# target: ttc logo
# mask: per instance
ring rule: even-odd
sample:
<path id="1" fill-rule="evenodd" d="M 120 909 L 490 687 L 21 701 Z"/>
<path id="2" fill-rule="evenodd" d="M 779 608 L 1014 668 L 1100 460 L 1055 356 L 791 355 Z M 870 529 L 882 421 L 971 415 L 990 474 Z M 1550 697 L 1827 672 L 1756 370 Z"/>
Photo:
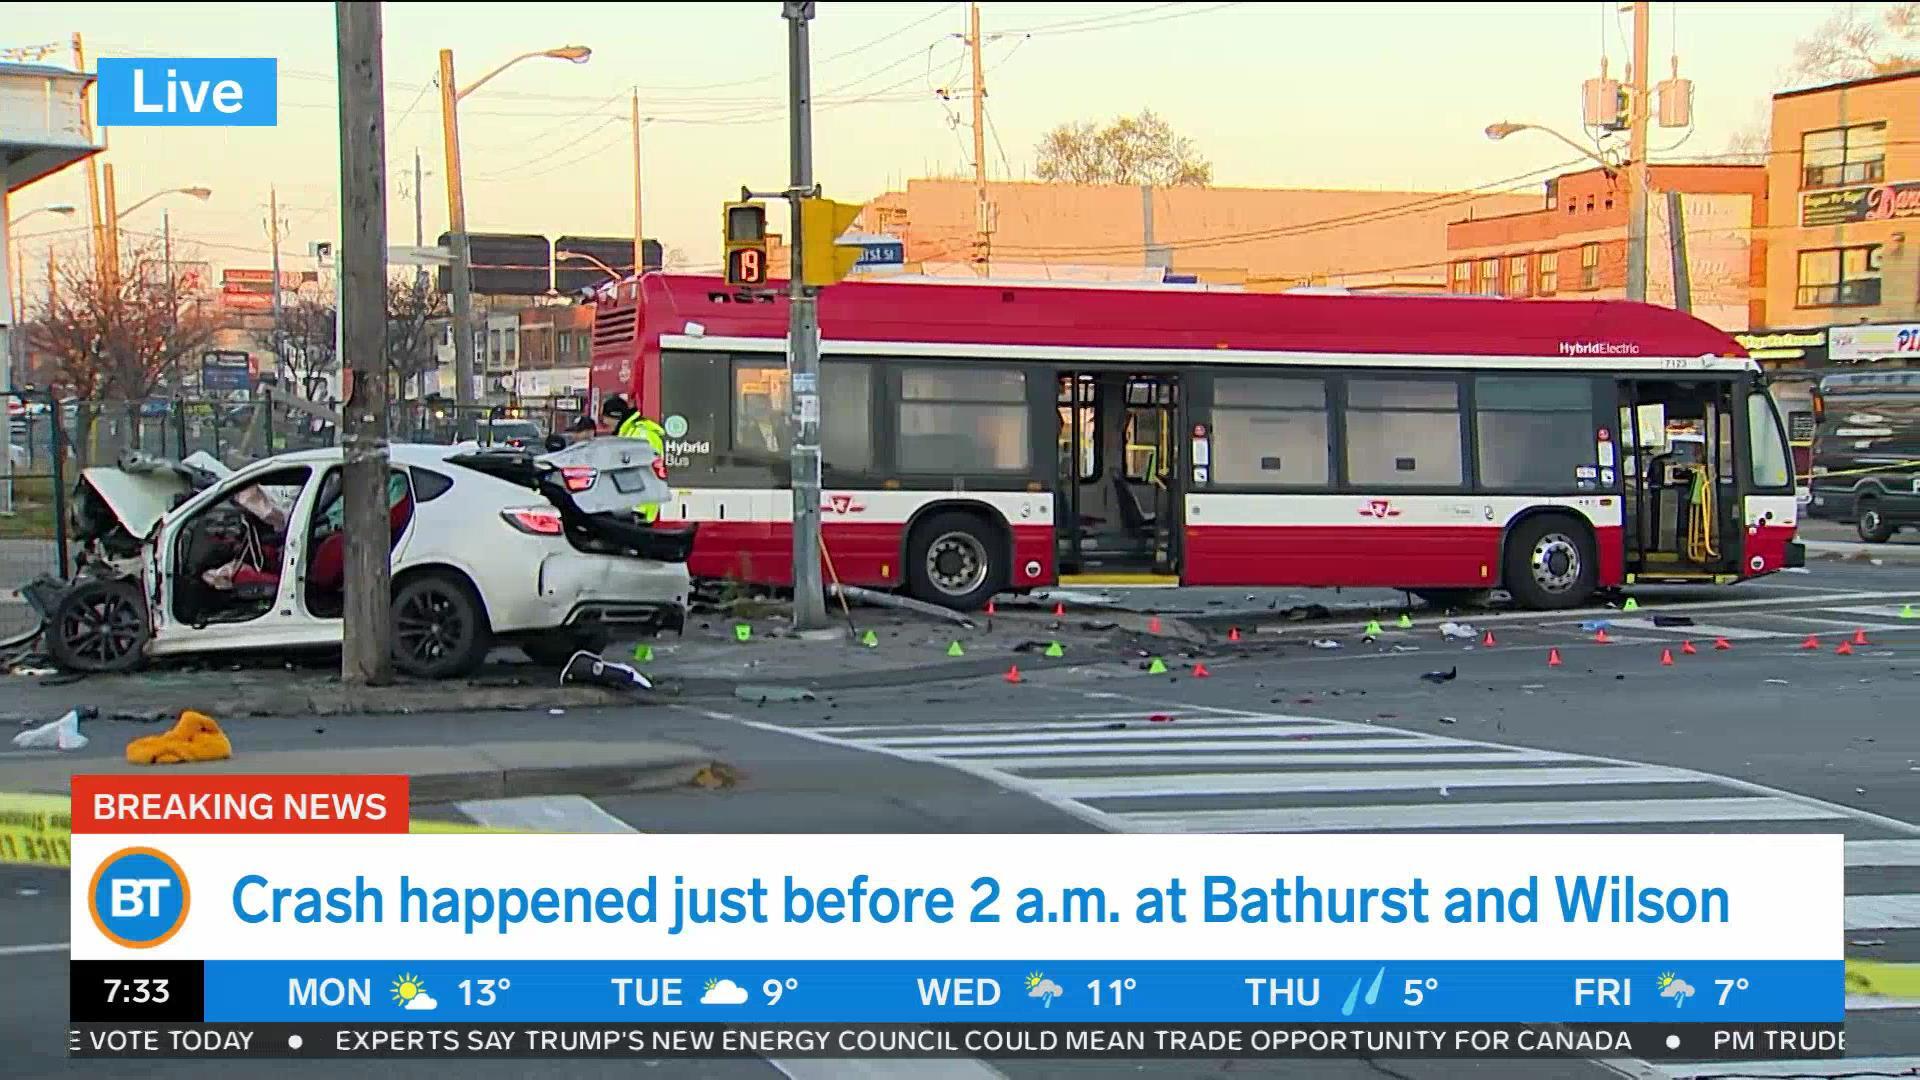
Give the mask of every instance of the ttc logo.
<path id="1" fill-rule="evenodd" d="M 190 906 L 190 892 L 184 872 L 173 859 L 153 848 L 135 847 L 122 850 L 107 858 L 94 873 L 87 895 L 89 912 L 95 925 L 106 938 L 127 948 L 152 948 L 167 941 L 182 928 Z"/>

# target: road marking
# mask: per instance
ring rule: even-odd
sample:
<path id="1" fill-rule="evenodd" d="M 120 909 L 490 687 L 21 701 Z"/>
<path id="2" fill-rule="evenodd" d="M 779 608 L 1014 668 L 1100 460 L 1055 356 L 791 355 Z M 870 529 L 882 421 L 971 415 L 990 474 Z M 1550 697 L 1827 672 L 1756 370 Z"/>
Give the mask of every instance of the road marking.
<path id="1" fill-rule="evenodd" d="M 1639 605 L 1638 611 L 1681 614 L 1775 607 L 1816 608 L 1826 606 L 1822 601 L 1876 601 L 1897 600 L 1910 597 L 1920 601 L 1920 592 L 1843 591 L 1790 597 L 1772 597 L 1692 603 L 1647 603 Z M 1584 620 L 1590 617 L 1605 618 L 1620 614 L 1618 608 L 1595 607 L 1560 611 L 1510 611 L 1473 613 L 1464 620 L 1477 624 L 1510 622 L 1544 618 Z M 1431 629 L 1444 620 L 1437 616 L 1426 616 L 1424 625 Z M 1341 619 L 1330 623 L 1317 623 L 1312 626 L 1342 625 L 1350 620 Z M 1422 625 L 1422 619 L 1416 618 L 1416 625 Z"/>
<path id="2" fill-rule="evenodd" d="M 1755 640 L 1786 638 L 1797 636 L 1787 632 L 1712 625 L 1693 625 L 1673 627 L 1658 626 L 1650 618 L 1625 618 L 1608 620 L 1610 630 L 1617 627 L 1641 631 L 1654 631 L 1686 637 L 1708 638 L 1713 637 L 1735 640 Z M 1571 622 L 1554 626 L 1578 625 Z"/>
<path id="3" fill-rule="evenodd" d="M 1875 866 L 1909 867 L 1920 866 L 1920 840 L 1859 840 L 1846 842 L 1846 865 L 1850 867 Z"/>
<path id="4" fill-rule="evenodd" d="M 1392 831 L 1455 828 L 1590 824 L 1620 824 L 1831 820 L 1841 815 L 1786 799 L 1750 797 L 1640 800 L 1398 804 L 1367 806 L 1324 806 L 1188 811 L 1147 811 L 1110 814 L 1129 829 L 1157 832 L 1284 832 Z"/>
<path id="5" fill-rule="evenodd" d="M 1280 773 L 1201 773 L 1057 778 L 1050 783 L 1067 796 L 1083 799 L 1232 794 L 1396 791 L 1440 788 L 1531 787 L 1573 785 L 1697 783 L 1698 779 L 1686 771 L 1659 767 L 1629 768 L 1607 766 L 1599 767 L 1542 768 L 1327 771 Z"/>
<path id="6" fill-rule="evenodd" d="M 1855 1057 L 1825 1060 L 1807 1060 L 1734 1061 L 1691 1063 L 1647 1063 L 1656 1075 L 1676 1080 L 1738 1080 L 1776 1078 L 1851 1078 L 1920 1076 L 1920 1056 L 1898 1057 Z"/>
<path id="7" fill-rule="evenodd" d="M 1153 714 L 1184 722 L 1187 730 L 1202 727 L 1225 729 L 1246 725 L 1246 720 L 1183 715 L 1177 712 L 1153 713 L 1134 711 L 1130 712 L 1068 717 L 1059 721 L 1027 721 L 906 725 L 880 724 L 871 725 L 813 726 L 807 730 L 834 735 L 850 735 L 894 741 L 923 735 L 930 740 L 943 737 L 993 733 L 1021 733 L 1055 731 L 1083 731 L 1095 729 L 1098 725 L 1129 721 L 1146 723 Z M 1279 720 L 1304 724 L 1324 724 L 1324 719 L 1304 717 L 1280 717 Z"/>
<path id="8" fill-rule="evenodd" d="M 1892 894 L 1888 895 L 1859 895 L 1846 897 L 1846 927 L 1847 931 L 1864 930 L 1888 930 L 1920 928 L 1920 894 Z"/>
<path id="9" fill-rule="evenodd" d="M 1252 753 L 1191 754 L 1171 753 L 1096 755 L 1078 756 L 1069 761 L 1036 760 L 1033 756 L 982 757 L 970 758 L 976 764 L 1018 772 L 1068 768 L 1253 766 L 1388 765 L 1422 764 L 1560 762 L 1581 760 L 1576 756 L 1547 751 L 1439 753 L 1435 752 L 1383 753 L 1308 752 L 1313 747 L 1303 745 L 1298 752 L 1279 751 Z M 1399 740 L 1368 740 L 1367 745 L 1392 744 Z"/>
<path id="10" fill-rule="evenodd" d="M 1920 1000 L 1914 1000 L 1865 995 L 1848 994 L 1845 999 L 1845 1009 L 1850 1012 L 1855 1011 L 1883 1011 L 1892 1010 L 1920 1012 Z"/>
<path id="11" fill-rule="evenodd" d="M 1159 760 L 1158 754 L 1176 747 L 1182 750 L 1242 751 L 1282 752 L 1294 748 L 1311 755 L 1318 748 L 1361 750 L 1375 746 L 1413 745 L 1435 747 L 1447 745 L 1433 740 L 1405 743 L 1396 739 L 1341 738 L 1336 736 L 1314 737 L 1312 741 L 1264 738 L 1229 740 L 1188 740 L 1173 736 L 1163 736 L 1164 746 L 1135 754 L 1137 763 L 1150 764 Z M 982 759 L 997 757 L 1058 758 L 1089 752 L 1127 752 L 1136 748 L 1128 743 L 1067 745 L 1053 744 L 1018 745 L 986 744 L 956 748 L 915 747 L 939 758 Z M 1319 757 L 1302 757 L 1303 765 L 1321 761 Z M 888 743 L 877 742 L 870 745 L 892 748 Z M 1146 739 L 1139 742 L 1144 746 L 1156 740 Z"/>
<path id="12" fill-rule="evenodd" d="M 1896 605 L 1881 605 L 1877 606 L 1847 607 L 1825 607 L 1824 610 L 1848 614 L 1866 615 L 1872 617 L 1898 621 L 1902 619 L 1901 612 L 1903 607 Z M 1907 620 L 1905 625 L 1920 629 L 1920 620 Z"/>
<path id="13" fill-rule="evenodd" d="M 1167 741 L 1167 735 L 1151 729 L 1052 731 L 988 732 L 977 735 L 958 733 L 873 739 L 876 743 L 899 748 L 920 748 L 932 750 L 991 744 L 1005 746 L 1020 744 L 1054 744 L 1064 742 L 1112 742 Z M 1247 723 L 1208 729 L 1208 734 L 1239 734 L 1251 736 L 1297 735 L 1318 732 L 1352 731 L 1353 724 L 1340 721 L 1290 719 L 1274 722 Z"/>
<path id="14" fill-rule="evenodd" d="M 1841 620 L 1794 612 L 1796 613 L 1764 613 L 1762 617 L 1780 620 L 1867 630 L 1875 632 L 1891 632 L 1920 630 L 1920 622 L 1909 622 L 1905 624 L 1863 622 L 1856 620 Z"/>
<path id="15" fill-rule="evenodd" d="M 69 943 L 46 943 L 0 946 L 0 956 L 16 956 L 67 952 L 70 948 Z"/>
<path id="16" fill-rule="evenodd" d="M 590 799 L 579 795 L 551 795 L 456 802 L 457 809 L 478 824 L 492 828 L 524 830 L 538 832 L 587 834 L 626 833 L 638 831 Z"/>

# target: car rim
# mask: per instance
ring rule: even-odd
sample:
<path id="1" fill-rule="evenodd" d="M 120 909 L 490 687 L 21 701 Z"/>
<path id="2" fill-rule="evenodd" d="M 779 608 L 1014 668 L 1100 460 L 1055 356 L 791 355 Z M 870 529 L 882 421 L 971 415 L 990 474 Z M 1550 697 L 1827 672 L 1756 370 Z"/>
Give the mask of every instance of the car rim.
<path id="1" fill-rule="evenodd" d="M 1862 512 L 1860 518 L 1860 529 L 1866 533 L 1876 533 L 1880 531 L 1881 523 L 1880 516 L 1877 510 L 1869 509 Z"/>
<path id="2" fill-rule="evenodd" d="M 73 655 L 105 664 L 119 660 L 137 649 L 143 630 L 143 619 L 132 603 L 123 596 L 108 594 L 81 606 L 63 621 L 62 635 Z"/>
<path id="3" fill-rule="evenodd" d="M 948 596 L 963 596 L 976 590 L 985 582 L 988 568 L 987 552 L 978 538 L 967 532 L 953 532 L 942 535 L 929 546 L 926 557 L 926 569 L 928 577 L 937 590 Z"/>
<path id="4" fill-rule="evenodd" d="M 1571 538 L 1563 534 L 1553 533 L 1542 537 L 1534 546 L 1531 557 L 1532 576 L 1537 585 L 1548 592 L 1559 593 L 1567 591 L 1578 581 L 1581 571 L 1581 560 L 1579 548 Z"/>
<path id="5" fill-rule="evenodd" d="M 435 663 L 458 651 L 465 643 L 470 629 L 455 597 L 440 589 L 420 589 L 409 594 L 395 614 L 395 640 L 407 657 L 421 663 Z"/>

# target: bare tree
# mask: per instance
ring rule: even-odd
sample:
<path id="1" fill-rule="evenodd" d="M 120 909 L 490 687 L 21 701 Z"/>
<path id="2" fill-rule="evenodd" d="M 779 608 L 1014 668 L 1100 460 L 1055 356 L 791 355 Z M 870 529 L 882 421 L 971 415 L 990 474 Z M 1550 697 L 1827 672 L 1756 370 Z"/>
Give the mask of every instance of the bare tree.
<path id="1" fill-rule="evenodd" d="M 94 414 L 102 401 L 142 402 L 164 382 L 178 380 L 181 372 L 213 339 L 217 324 L 198 299 L 191 267 L 183 262 L 170 266 L 160 243 L 126 236 L 117 267 L 104 265 L 76 252 L 56 265 L 49 293 L 25 328 L 30 345 L 52 359 L 55 381 L 71 390 L 77 400 L 73 444 L 82 465 L 88 461 Z"/>
<path id="2" fill-rule="evenodd" d="M 315 296 L 299 296 L 283 304 L 276 348 L 275 331 L 271 328 L 256 335 L 264 347 L 276 353 L 294 380 L 292 390 L 308 398 L 321 396 L 328 376 L 337 370 L 337 308 L 332 295 L 322 294 Z"/>
<path id="3" fill-rule="evenodd" d="M 1877 21 L 1861 13 L 1851 5 L 1838 9 L 1808 38 L 1795 44 L 1793 74 L 1802 83 L 1838 82 L 1879 75 L 1895 74 L 1920 69 L 1920 3 L 1900 3 L 1888 8 Z"/>
<path id="4" fill-rule="evenodd" d="M 426 275 L 398 275 L 389 277 L 386 294 L 387 316 L 386 344 L 388 369 L 399 385 L 398 398 L 406 399 L 408 382 L 438 364 L 434 346 L 440 328 L 436 321 L 447 319 L 449 312 L 447 299 Z"/>
<path id="5" fill-rule="evenodd" d="M 1037 147 L 1036 175 L 1044 181 L 1090 184 L 1150 184 L 1156 186 L 1207 186 L 1213 181 L 1213 167 L 1198 151 L 1190 139 L 1177 134 L 1166 121 L 1150 110 L 1143 110 L 1137 117 L 1122 116 L 1103 126 L 1087 120 L 1061 124 L 1046 134 Z"/>

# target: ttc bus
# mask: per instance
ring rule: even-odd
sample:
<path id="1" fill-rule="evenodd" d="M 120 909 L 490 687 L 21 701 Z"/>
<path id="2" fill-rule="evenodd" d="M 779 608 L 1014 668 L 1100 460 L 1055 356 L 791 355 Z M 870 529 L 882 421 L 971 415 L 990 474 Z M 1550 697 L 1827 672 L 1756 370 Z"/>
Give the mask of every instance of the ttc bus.
<path id="1" fill-rule="evenodd" d="M 1729 583 L 1799 564 L 1794 478 L 1784 431 L 1759 369 L 1729 336 L 1681 312 L 1631 303 L 1058 287 L 985 283 L 840 283 L 820 295 L 823 567 L 829 581 L 893 590 L 966 611 L 998 593 L 1063 583 L 1391 587 L 1450 604 L 1501 588 L 1532 609 L 1577 607 L 1602 589 L 1645 582 Z M 654 274 L 607 285 L 597 298 L 591 383 L 596 401 L 620 392 L 665 427 L 672 500 L 660 520 L 699 522 L 692 573 L 776 586 L 791 584 L 790 379 L 785 360 L 785 296 L 736 290 L 717 278 Z"/>

